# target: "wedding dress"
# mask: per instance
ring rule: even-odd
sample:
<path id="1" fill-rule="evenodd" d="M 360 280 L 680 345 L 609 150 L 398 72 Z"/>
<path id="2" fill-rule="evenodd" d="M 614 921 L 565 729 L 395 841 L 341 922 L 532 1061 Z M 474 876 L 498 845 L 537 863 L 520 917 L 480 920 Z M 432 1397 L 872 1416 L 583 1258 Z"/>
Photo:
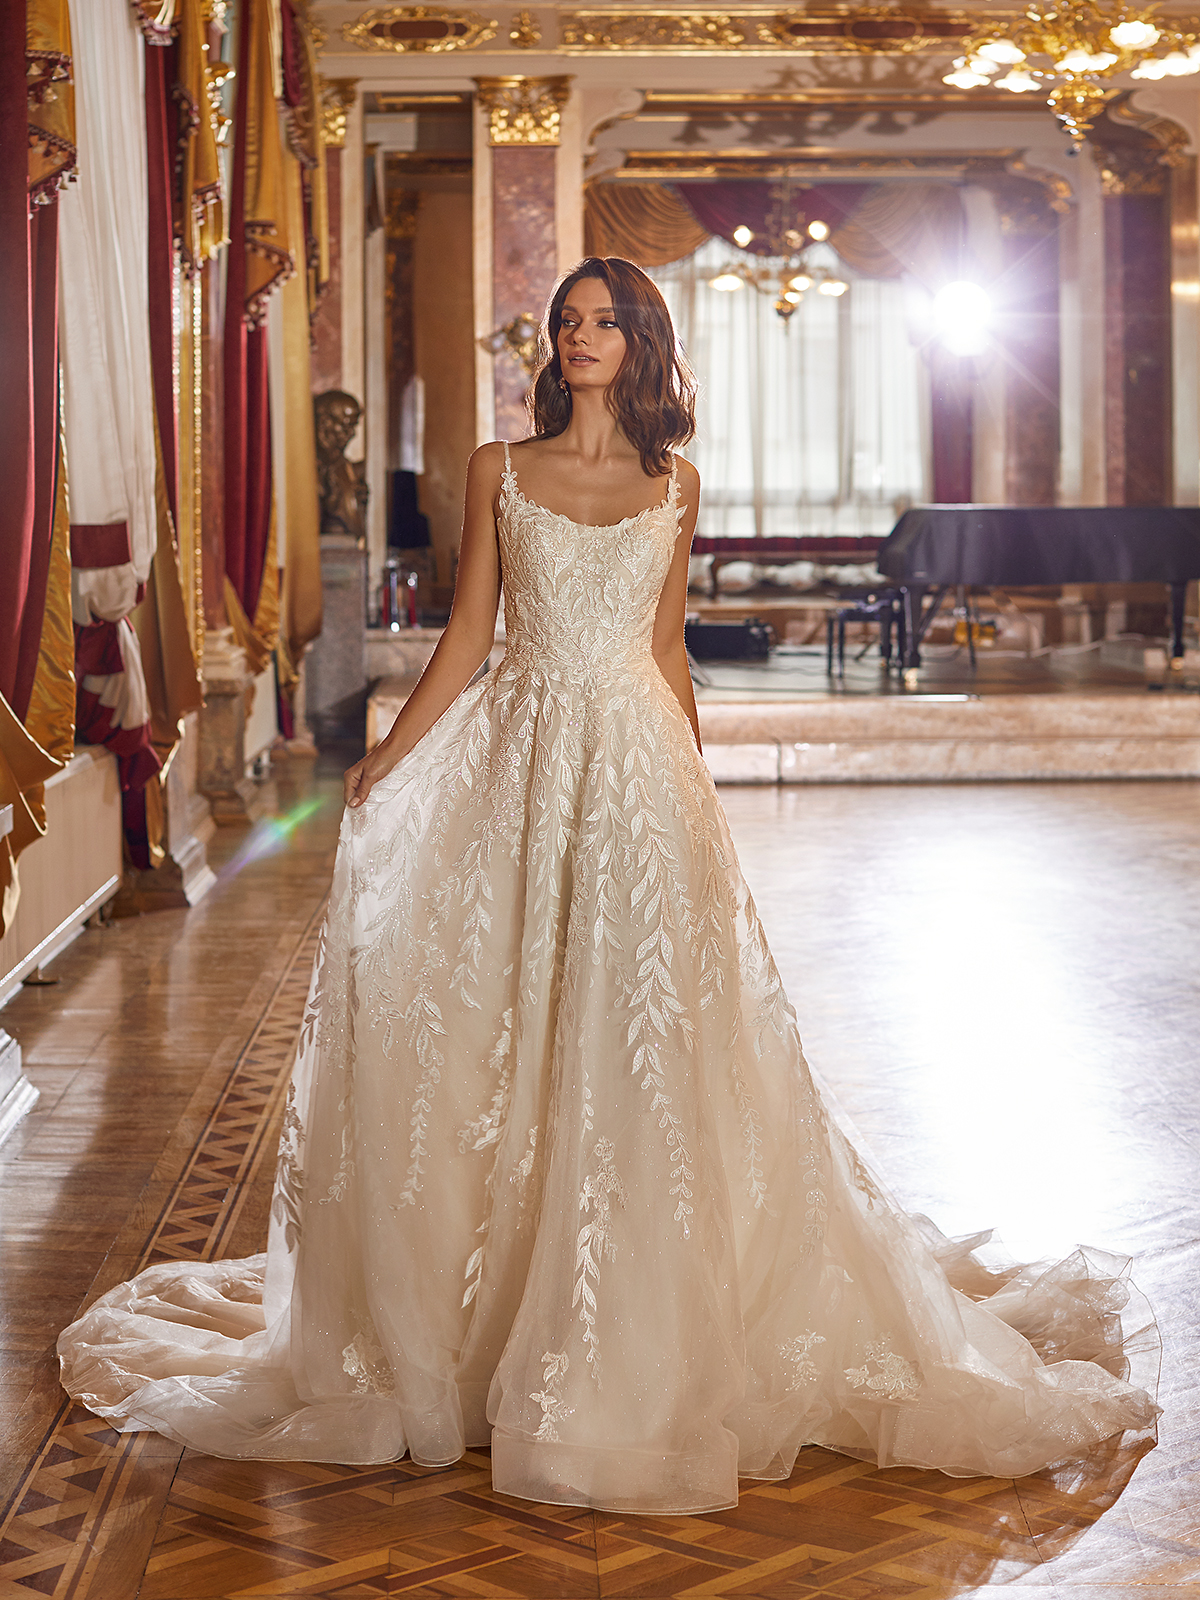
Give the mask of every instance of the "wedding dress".
<path id="1" fill-rule="evenodd" d="M 682 711 L 651 656 L 652 621 L 679 530 L 675 474 L 660 505 L 612 526 L 580 526 L 522 496 L 506 453 L 499 531 L 508 651 L 343 821 L 333 885 L 285 1115 L 267 1253 L 249 1260 L 155 1266 L 103 1296 L 59 1340 L 66 1388 L 121 1429 L 151 1429 L 214 1456 L 360 1462 L 454 1463 L 467 1445 L 491 1444 L 495 1488 L 521 1497 L 644 1512 L 698 1512 L 736 1504 L 738 1476 L 783 1479 L 808 1441 L 876 1462 L 1000 1476 L 1025 1474 L 1157 1415 L 1149 1395 L 1120 1378 L 1121 1313 L 1131 1290 L 1121 1264 L 1081 1252 L 1056 1268 L 989 1277 L 968 1252 L 897 1209 L 822 1107 L 707 769 Z"/>

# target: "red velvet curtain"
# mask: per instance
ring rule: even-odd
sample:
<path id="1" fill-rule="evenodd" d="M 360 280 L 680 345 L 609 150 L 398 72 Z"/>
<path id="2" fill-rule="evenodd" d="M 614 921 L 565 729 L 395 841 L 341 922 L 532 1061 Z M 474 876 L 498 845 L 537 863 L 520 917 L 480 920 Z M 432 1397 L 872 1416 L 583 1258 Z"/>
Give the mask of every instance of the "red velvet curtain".
<path id="1" fill-rule="evenodd" d="M 5 397 L 5 420 L 0 432 L 0 482 L 4 483 L 5 510 L 0 522 L 0 566 L 5 578 L 0 590 L 0 691 L 23 721 L 33 670 L 26 667 L 29 637 L 32 633 L 34 665 L 41 624 L 35 553 L 35 406 L 32 340 L 32 267 L 27 185 L 27 131 L 24 4 L 0 6 L 0 391 Z"/>
<path id="2" fill-rule="evenodd" d="M 272 493 L 267 331 L 265 325 L 249 326 L 245 317 L 247 296 L 246 173 L 250 27 L 240 27 L 234 121 L 234 159 L 227 266 L 224 342 L 224 383 L 225 551 L 226 573 L 249 620 L 254 619 L 262 585 L 270 528 Z"/>
<path id="3" fill-rule="evenodd" d="M 0 392 L 4 397 L 4 425 L 0 432 L 0 477 L 5 501 L 0 530 L 0 691 L 20 720 L 26 716 L 36 673 L 46 599 L 54 509 L 57 425 L 57 195 L 30 213 L 28 190 L 28 122 L 25 67 L 25 6 L 0 6 Z"/>

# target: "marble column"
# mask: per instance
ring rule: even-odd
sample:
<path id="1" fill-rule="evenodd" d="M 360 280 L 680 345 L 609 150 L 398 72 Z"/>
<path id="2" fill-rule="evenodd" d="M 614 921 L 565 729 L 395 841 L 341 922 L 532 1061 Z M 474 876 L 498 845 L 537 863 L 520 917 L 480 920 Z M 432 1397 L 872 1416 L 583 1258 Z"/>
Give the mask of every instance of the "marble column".
<path id="1" fill-rule="evenodd" d="M 1005 501 L 1019 505 L 1053 505 L 1057 499 L 1060 449 L 1060 360 L 1058 215 L 1042 185 L 1017 178 L 998 188 L 997 200 L 1002 236 L 1004 290 L 1000 332 L 1007 360 L 1005 391 L 1006 412 Z"/>
<path id="2" fill-rule="evenodd" d="M 476 190 L 476 311 L 481 337 L 511 326 L 523 316 L 539 322 L 560 266 L 559 197 L 569 188 L 559 171 L 564 109 L 570 101 L 570 77 L 515 77 L 477 78 L 477 107 L 474 169 Z M 476 398 L 480 431 L 491 437 L 521 439 L 529 430 L 525 401 L 530 373 L 514 353 L 504 347 L 496 356 L 481 350 L 479 374 L 484 393 Z M 576 243 L 575 218 L 563 218 L 563 242 Z M 571 121 L 571 151 L 579 144 Z"/>
<path id="3" fill-rule="evenodd" d="M 1108 504 L 1167 505 L 1173 500 L 1170 263 L 1170 170 L 1161 145 L 1143 130 L 1106 119 L 1092 134 L 1103 189 L 1105 288 L 1105 431 Z"/>

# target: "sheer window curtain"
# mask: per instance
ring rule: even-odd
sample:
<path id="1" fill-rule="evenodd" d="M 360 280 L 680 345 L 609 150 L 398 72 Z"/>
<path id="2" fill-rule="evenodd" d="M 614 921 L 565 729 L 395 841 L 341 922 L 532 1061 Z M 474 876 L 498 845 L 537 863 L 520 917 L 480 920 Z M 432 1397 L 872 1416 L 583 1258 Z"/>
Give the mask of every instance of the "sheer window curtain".
<path id="1" fill-rule="evenodd" d="M 773 309 L 773 298 L 747 287 L 734 293 L 711 290 L 707 281 L 740 252 L 713 238 L 687 259 L 650 271 L 663 293 L 700 382 L 697 440 L 688 452 L 701 473 L 704 489 L 699 531 L 706 534 L 749 536 L 887 533 L 907 504 L 927 498 L 927 394 L 919 353 L 910 340 L 903 282 L 856 277 L 839 262 L 837 273 L 851 283 L 848 293 L 836 298 L 810 291 L 786 326 Z"/>

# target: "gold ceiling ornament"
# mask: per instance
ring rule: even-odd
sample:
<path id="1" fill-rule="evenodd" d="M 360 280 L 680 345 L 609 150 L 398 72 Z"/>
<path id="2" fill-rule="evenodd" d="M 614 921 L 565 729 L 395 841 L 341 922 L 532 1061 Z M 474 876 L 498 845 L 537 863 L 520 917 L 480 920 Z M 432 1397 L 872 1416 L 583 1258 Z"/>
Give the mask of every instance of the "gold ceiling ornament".
<path id="1" fill-rule="evenodd" d="M 744 47 L 751 38 L 752 23 L 745 19 L 741 22 L 728 14 L 668 12 L 588 11 L 563 13 L 560 17 L 560 43 L 563 48 L 602 51 L 666 51 L 689 52 L 731 51 Z"/>
<path id="2" fill-rule="evenodd" d="M 322 75 L 319 79 L 321 102 L 321 119 L 322 139 L 325 147 L 344 148 L 348 114 L 356 100 L 358 79 L 349 78 L 326 79 Z"/>
<path id="3" fill-rule="evenodd" d="M 420 4 L 375 7 L 342 26 L 343 37 L 363 50 L 402 53 L 438 53 L 471 48 L 494 38 L 499 23 L 470 10 Z"/>
<path id="4" fill-rule="evenodd" d="M 534 13 L 527 9 L 521 9 L 514 13 L 510 23 L 509 40 L 514 46 L 524 49 L 534 48 L 542 39 L 542 31 Z"/>
<path id="5" fill-rule="evenodd" d="M 545 77 L 506 76 L 475 78 L 478 98 L 488 117 L 490 146 L 556 146 L 560 143 L 561 113 L 569 97 L 572 77 L 564 75 Z"/>
<path id="6" fill-rule="evenodd" d="M 1194 18 L 1176 19 L 1187 26 L 1172 26 L 1151 7 L 1137 9 L 1118 0 L 1035 0 L 1022 15 L 1009 23 L 978 26 L 964 41 L 962 54 L 942 81 L 957 88 L 998 87 L 1019 94 L 1042 94 L 1077 151 L 1117 90 L 1113 80 L 1126 73 L 1141 81 L 1200 73 L 1200 24 Z"/>

